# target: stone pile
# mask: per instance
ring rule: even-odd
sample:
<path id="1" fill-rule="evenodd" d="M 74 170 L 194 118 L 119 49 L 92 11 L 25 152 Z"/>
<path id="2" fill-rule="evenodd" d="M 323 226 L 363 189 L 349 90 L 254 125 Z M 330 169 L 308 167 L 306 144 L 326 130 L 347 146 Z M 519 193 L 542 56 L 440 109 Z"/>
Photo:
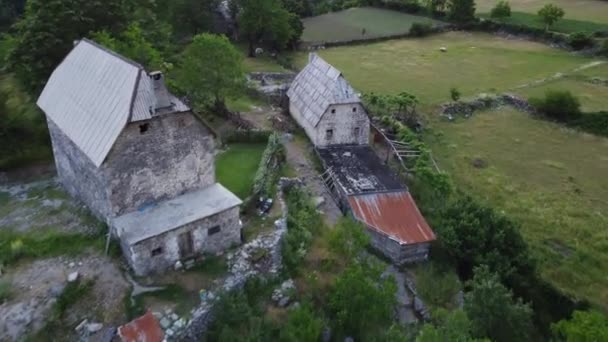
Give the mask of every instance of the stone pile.
<path id="1" fill-rule="evenodd" d="M 165 333 L 166 339 L 170 341 L 172 337 L 178 336 L 183 332 L 189 322 L 185 319 L 180 317 L 170 309 L 167 309 L 163 312 L 153 312 L 153 315 L 157 318 L 160 323 L 161 327 Z"/>
<path id="2" fill-rule="evenodd" d="M 294 282 L 292 279 L 289 279 L 284 282 L 276 289 L 273 291 L 271 299 L 275 302 L 278 306 L 283 308 L 288 306 L 292 300 L 293 295 L 295 290 L 296 290 Z"/>
<path id="3" fill-rule="evenodd" d="M 466 118 L 470 117 L 475 111 L 491 109 L 497 108 L 503 106 L 510 106 L 520 111 L 532 114 L 536 113 L 534 109 L 528 101 L 518 96 L 510 94 L 502 94 L 498 95 L 486 94 L 482 94 L 470 100 L 451 102 L 442 105 L 440 114 L 451 120 L 458 116 L 462 116 Z"/>

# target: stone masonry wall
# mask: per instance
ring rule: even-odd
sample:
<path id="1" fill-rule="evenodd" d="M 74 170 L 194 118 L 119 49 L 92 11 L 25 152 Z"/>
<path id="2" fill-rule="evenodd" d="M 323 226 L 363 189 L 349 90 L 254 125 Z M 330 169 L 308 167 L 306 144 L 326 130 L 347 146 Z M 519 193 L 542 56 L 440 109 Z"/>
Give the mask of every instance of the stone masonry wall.
<path id="1" fill-rule="evenodd" d="M 130 255 L 129 262 L 136 275 L 142 275 L 159 272 L 173 267 L 180 258 L 180 252 L 178 244 L 178 238 L 180 234 L 191 231 L 195 255 L 198 256 L 207 253 L 214 254 L 241 243 L 241 227 L 239 219 L 239 206 L 183 226 L 166 233 L 140 242 L 132 246 L 122 246 L 125 255 Z M 208 229 L 216 226 L 220 226 L 220 232 L 208 236 Z M 152 251 L 160 247 L 163 251 L 158 255 L 152 256 Z"/>
<path id="2" fill-rule="evenodd" d="M 430 243 L 423 243 L 407 245 L 401 245 L 396 241 L 390 238 L 386 235 L 378 232 L 372 229 L 366 229 L 367 232 L 370 237 L 370 243 L 373 247 L 391 260 L 394 264 L 401 265 L 406 263 L 419 262 L 427 259 L 430 247 Z"/>
<path id="3" fill-rule="evenodd" d="M 107 223 L 110 214 L 109 195 L 105 184 L 105 176 L 81 150 L 62 132 L 56 124 L 49 119 L 47 119 L 49 131 L 51 138 L 55 162 L 59 180 L 67 192 L 74 198 L 84 203 L 91 211 L 96 216 Z"/>
<path id="4" fill-rule="evenodd" d="M 316 136 L 313 140 L 316 146 L 324 146 L 346 144 L 368 144 L 369 140 L 370 122 L 364 108 L 359 104 L 344 104 L 340 105 L 331 105 L 327 110 L 322 119 L 317 126 L 315 130 Z M 334 132 L 331 140 L 326 139 L 326 131 L 330 129 Z M 355 128 L 358 128 L 359 134 L 355 133 Z M 336 113 L 331 113 L 333 109 Z"/>
<path id="5" fill-rule="evenodd" d="M 121 215 L 149 204 L 172 198 L 189 191 L 206 187 L 215 182 L 214 150 L 215 146 L 214 137 L 208 129 L 189 112 L 159 116 L 152 119 L 128 124 L 115 143 L 106 161 L 102 166 L 104 175 L 109 180 L 108 184 L 112 206 L 111 211 L 113 215 Z"/>

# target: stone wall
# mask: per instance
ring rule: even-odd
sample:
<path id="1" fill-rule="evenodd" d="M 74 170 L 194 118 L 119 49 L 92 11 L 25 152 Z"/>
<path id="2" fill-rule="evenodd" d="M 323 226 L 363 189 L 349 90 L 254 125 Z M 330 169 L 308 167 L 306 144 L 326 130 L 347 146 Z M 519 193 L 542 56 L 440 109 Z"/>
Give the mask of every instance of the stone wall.
<path id="1" fill-rule="evenodd" d="M 370 237 L 370 244 L 377 250 L 391 260 L 394 264 L 399 265 L 407 263 L 421 262 L 427 260 L 430 248 L 430 243 L 423 243 L 402 245 L 398 242 L 392 239 L 386 235 L 373 229 L 368 228 L 366 231 Z"/>
<path id="2" fill-rule="evenodd" d="M 116 141 L 106 161 L 102 166 L 104 175 L 109 181 L 108 185 L 112 207 L 111 213 L 117 216 L 137 209 L 147 204 L 173 198 L 188 191 L 202 188 L 215 183 L 214 151 L 215 147 L 214 137 L 208 129 L 190 113 L 180 113 L 159 116 L 152 119 L 128 124 Z"/>
<path id="3" fill-rule="evenodd" d="M 457 116 L 469 117 L 476 111 L 481 110 L 485 110 L 497 108 L 501 106 L 510 106 L 520 111 L 534 114 L 535 112 L 534 108 L 528 103 L 528 101 L 516 95 L 508 94 L 493 95 L 489 94 L 482 94 L 474 98 L 456 102 L 450 102 L 442 105 L 440 114 L 451 120 Z"/>
<path id="4" fill-rule="evenodd" d="M 346 144 L 352 144 L 363 145 L 369 143 L 370 122 L 365 110 L 361 104 L 358 103 L 354 104 L 330 105 L 315 129 L 316 136 L 314 140 L 316 146 L 320 147 L 324 146 Z M 331 129 L 333 132 L 333 137 L 329 141 L 326 137 L 326 131 Z M 358 133 L 354 132 L 358 127 Z"/>
<path id="5" fill-rule="evenodd" d="M 48 126 L 51 139 L 58 178 L 65 190 L 74 198 L 84 203 L 91 211 L 95 215 L 103 221 L 109 223 L 108 219 L 111 212 L 109 201 L 109 195 L 105 186 L 106 182 L 105 176 L 81 150 L 66 136 L 54 122 L 47 118 Z"/>
<path id="6" fill-rule="evenodd" d="M 241 225 L 239 219 L 239 207 L 235 207 L 218 214 L 196 221 L 160 235 L 142 241 L 132 246 L 122 245 L 123 250 L 132 268 L 137 275 L 143 275 L 162 271 L 174 266 L 177 261 L 181 259 L 178 243 L 179 235 L 186 232 L 192 232 L 192 237 L 195 255 L 193 257 L 207 253 L 214 254 L 239 244 L 241 240 Z M 216 226 L 220 226 L 220 232 L 208 236 L 208 229 Z M 152 257 L 152 251 L 160 247 L 163 252 Z"/>

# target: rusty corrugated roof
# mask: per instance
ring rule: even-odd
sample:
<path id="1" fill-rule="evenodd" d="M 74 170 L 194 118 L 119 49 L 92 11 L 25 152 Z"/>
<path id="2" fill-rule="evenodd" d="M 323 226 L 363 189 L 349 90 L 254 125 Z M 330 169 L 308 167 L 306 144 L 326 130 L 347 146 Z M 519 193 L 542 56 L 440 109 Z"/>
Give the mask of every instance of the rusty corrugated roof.
<path id="1" fill-rule="evenodd" d="M 118 334 L 123 342 L 161 342 L 164 338 L 164 334 L 158 321 L 149 309 L 146 314 L 118 328 Z"/>
<path id="2" fill-rule="evenodd" d="M 434 233 L 420 212 L 409 192 L 403 191 L 391 192 L 367 194 L 349 196 L 348 200 L 354 216 L 368 226 L 381 232 L 400 242 L 402 244 L 411 244 L 434 241 L 436 237 Z"/>

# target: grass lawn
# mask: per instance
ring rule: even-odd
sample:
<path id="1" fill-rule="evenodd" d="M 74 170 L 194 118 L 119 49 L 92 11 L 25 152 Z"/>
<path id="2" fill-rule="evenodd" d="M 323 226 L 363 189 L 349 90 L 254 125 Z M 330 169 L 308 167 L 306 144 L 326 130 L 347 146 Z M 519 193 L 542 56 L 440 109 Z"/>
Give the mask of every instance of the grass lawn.
<path id="1" fill-rule="evenodd" d="M 526 97 L 543 97 L 547 90 L 567 90 L 579 98 L 581 102 L 581 110 L 587 112 L 594 112 L 604 110 L 608 110 L 608 86 L 589 83 L 587 77 L 578 77 L 572 76 L 552 81 L 536 86 L 534 86 L 517 90 L 516 93 Z"/>
<path id="2" fill-rule="evenodd" d="M 260 56 L 253 58 L 249 57 L 245 57 L 243 61 L 245 72 L 249 73 L 252 72 L 286 72 L 287 70 L 280 65 L 273 59 L 267 56 Z"/>
<path id="3" fill-rule="evenodd" d="M 343 11 L 329 13 L 314 17 L 302 19 L 305 29 L 302 37 L 302 41 L 307 42 L 315 42 L 338 41 L 378 37 L 405 33 L 409 32 L 411 25 L 416 22 L 422 22 L 434 24 L 439 22 L 432 19 L 384 9 L 372 8 L 351 8 Z M 361 34 L 363 29 L 365 29 L 365 35 Z"/>
<path id="4" fill-rule="evenodd" d="M 266 144 L 230 144 L 227 151 L 218 155 L 216 161 L 216 173 L 217 181 L 234 193 L 240 198 L 244 199 L 248 197 L 252 189 L 254 178 L 260 162 Z"/>
<path id="5" fill-rule="evenodd" d="M 553 0 L 549 1 L 545 0 L 509 0 L 513 12 L 522 12 L 534 14 L 547 3 L 552 3 L 564 9 L 565 13 L 565 19 L 574 19 L 583 21 L 587 21 L 606 24 L 608 21 L 608 2 L 599 0 Z M 476 0 L 476 5 L 477 13 L 489 13 L 499 0 Z"/>
<path id="6" fill-rule="evenodd" d="M 319 51 L 320 55 L 343 72 L 345 76 L 358 91 L 365 92 L 394 93 L 405 91 L 415 94 L 421 101 L 422 105 L 432 105 L 450 100 L 450 87 L 457 87 L 465 97 L 483 92 L 500 92 L 531 81 L 545 78 L 559 72 L 569 72 L 584 64 L 590 63 L 594 59 L 577 56 L 537 43 L 520 40 L 511 40 L 483 33 L 449 32 L 420 39 L 401 39 L 365 45 L 339 47 Z M 302 68 L 307 60 L 307 53 L 301 53 L 296 56 L 296 64 Z M 441 46 L 447 47 L 447 52 L 439 52 Z"/>
<path id="7" fill-rule="evenodd" d="M 608 263 L 608 201 L 608 139 L 577 132 L 549 122 L 534 119 L 525 114 L 511 110 L 494 111 L 474 114 L 472 118 L 454 123 L 440 122 L 434 127 L 436 133 L 429 141 L 441 167 L 449 172 L 459 186 L 501 210 L 508 216 L 522 223 L 522 233 L 530 245 L 532 253 L 539 258 L 542 274 L 556 285 L 575 296 L 585 298 L 608 311 L 608 279 L 606 272 Z M 473 167 L 471 161 L 479 157 L 488 163 L 488 167 L 481 169 Z"/>
<path id="8" fill-rule="evenodd" d="M 263 106 L 266 104 L 261 99 L 257 99 L 246 94 L 236 99 L 227 99 L 226 104 L 227 108 L 232 111 L 243 112 L 247 112 L 253 110 L 255 106 Z"/>
<path id="9" fill-rule="evenodd" d="M 570 33 L 582 31 L 590 33 L 604 31 L 608 31 L 608 20 L 602 23 L 598 23 L 584 20 L 570 19 L 566 17 L 556 22 L 549 30 L 564 33 Z M 538 28 L 545 28 L 545 24 L 541 20 L 536 14 L 513 11 L 510 17 L 500 20 L 508 24 L 521 25 Z M 489 18 L 489 14 L 480 14 L 481 17 Z"/>

